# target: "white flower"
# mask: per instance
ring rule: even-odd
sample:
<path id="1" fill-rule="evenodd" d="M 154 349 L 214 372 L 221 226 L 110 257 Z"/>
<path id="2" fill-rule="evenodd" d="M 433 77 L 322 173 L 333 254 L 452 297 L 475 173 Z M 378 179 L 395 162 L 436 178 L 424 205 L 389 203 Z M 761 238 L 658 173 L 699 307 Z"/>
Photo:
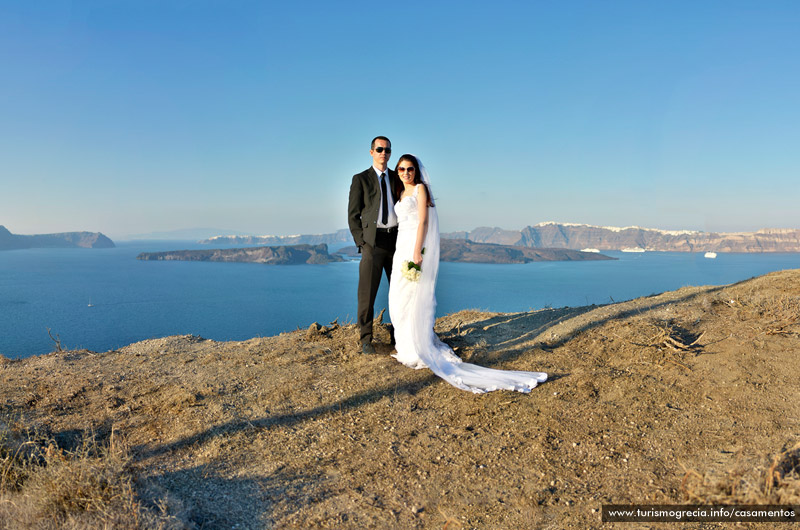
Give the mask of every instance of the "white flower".
<path id="1" fill-rule="evenodd" d="M 402 276 L 407 280 L 411 282 L 415 282 L 419 281 L 421 274 L 421 266 L 412 261 L 403 261 L 401 268 Z"/>

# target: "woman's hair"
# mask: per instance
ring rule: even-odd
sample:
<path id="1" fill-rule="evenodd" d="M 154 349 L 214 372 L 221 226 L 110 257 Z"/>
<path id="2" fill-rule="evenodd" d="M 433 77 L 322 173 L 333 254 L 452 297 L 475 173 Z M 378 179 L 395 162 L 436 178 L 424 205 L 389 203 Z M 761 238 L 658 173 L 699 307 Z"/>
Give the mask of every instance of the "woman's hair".
<path id="1" fill-rule="evenodd" d="M 395 168 L 396 173 L 400 164 L 404 160 L 411 163 L 414 167 L 414 179 L 413 184 L 422 184 L 425 188 L 429 207 L 433 207 L 434 203 L 428 187 L 422 180 L 422 177 L 420 167 L 416 157 L 410 154 L 404 154 L 399 158 Z M 399 173 L 398 175 L 398 179 L 395 186 L 394 195 L 395 202 L 399 201 L 404 191 L 404 184 L 399 178 Z"/>

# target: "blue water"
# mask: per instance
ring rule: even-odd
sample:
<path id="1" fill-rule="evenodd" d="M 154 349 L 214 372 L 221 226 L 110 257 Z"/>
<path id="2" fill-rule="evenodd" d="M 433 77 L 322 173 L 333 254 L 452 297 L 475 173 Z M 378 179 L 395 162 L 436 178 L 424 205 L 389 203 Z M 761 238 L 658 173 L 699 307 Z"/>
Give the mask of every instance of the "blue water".
<path id="1" fill-rule="evenodd" d="M 63 347 L 107 351 L 144 339 L 179 334 L 193 334 L 217 340 L 243 340 L 306 327 L 312 322 L 354 322 L 356 310 L 357 261 L 324 265 L 268 266 L 253 264 L 141 261 L 134 259 L 140 252 L 204 247 L 188 242 L 130 242 L 111 249 L 35 249 L 0 252 L 0 353 L 12 359 L 53 351 L 54 344 L 47 331 L 59 336 Z M 549 307 L 573 306 L 624 300 L 690 285 L 718 285 L 735 282 L 772 271 L 800 267 L 800 254 L 720 254 L 714 261 L 699 254 L 647 252 L 642 254 L 607 252 L 620 261 L 590 262 L 549 262 L 514 265 L 441 263 L 437 315 L 468 308 L 510 312 Z M 375 309 L 387 306 L 387 286 L 383 281 Z"/>

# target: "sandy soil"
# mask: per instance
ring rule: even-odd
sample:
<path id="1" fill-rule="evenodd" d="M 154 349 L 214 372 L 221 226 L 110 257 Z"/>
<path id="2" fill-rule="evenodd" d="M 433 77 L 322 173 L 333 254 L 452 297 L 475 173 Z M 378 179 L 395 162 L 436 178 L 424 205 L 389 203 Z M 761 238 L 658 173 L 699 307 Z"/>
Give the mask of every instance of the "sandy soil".
<path id="1" fill-rule="evenodd" d="M 425 370 L 413 371 L 393 361 L 388 344 L 378 345 L 378 356 L 359 355 L 355 326 L 333 323 L 271 337 L 223 343 L 186 335 L 149 340 L 106 353 L 62 352 L 15 361 L 0 360 L 0 413 L 18 416 L 68 449 L 88 431 L 105 438 L 113 431 L 131 444 L 140 497 L 151 503 L 165 499 L 165 507 L 188 528 L 660 528 L 725 528 L 735 524 L 600 524 L 600 505 L 611 503 L 777 502 L 800 504 L 800 385 L 797 366 L 800 349 L 800 271 L 784 271 L 725 287 L 692 287 L 618 304 L 507 314 L 463 311 L 439 319 L 436 330 L 463 359 L 491 367 L 547 371 L 552 378 L 528 395 L 506 392 L 474 395 L 449 386 Z M 789 528 L 797 525 L 763 523 L 762 528 Z M 377 339 L 389 342 L 382 326 Z"/>

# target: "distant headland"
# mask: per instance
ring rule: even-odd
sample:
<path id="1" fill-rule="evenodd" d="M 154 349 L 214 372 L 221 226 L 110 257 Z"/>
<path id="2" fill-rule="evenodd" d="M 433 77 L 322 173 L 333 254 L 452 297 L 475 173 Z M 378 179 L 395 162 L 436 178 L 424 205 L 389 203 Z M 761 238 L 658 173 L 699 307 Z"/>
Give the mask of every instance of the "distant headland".
<path id="1" fill-rule="evenodd" d="M 189 250 L 168 251 L 164 252 L 142 253 L 137 256 L 138 260 L 179 261 L 199 261 L 257 263 L 271 265 L 320 264 L 344 261 L 342 257 L 328 253 L 327 245 L 322 244 L 318 245 L 268 246 L 227 249 Z"/>
<path id="2" fill-rule="evenodd" d="M 72 232 L 31 235 L 23 235 L 13 234 L 4 226 L 0 225 L 0 250 L 11 250 L 35 248 L 112 248 L 116 246 L 110 238 L 99 232 Z"/>

